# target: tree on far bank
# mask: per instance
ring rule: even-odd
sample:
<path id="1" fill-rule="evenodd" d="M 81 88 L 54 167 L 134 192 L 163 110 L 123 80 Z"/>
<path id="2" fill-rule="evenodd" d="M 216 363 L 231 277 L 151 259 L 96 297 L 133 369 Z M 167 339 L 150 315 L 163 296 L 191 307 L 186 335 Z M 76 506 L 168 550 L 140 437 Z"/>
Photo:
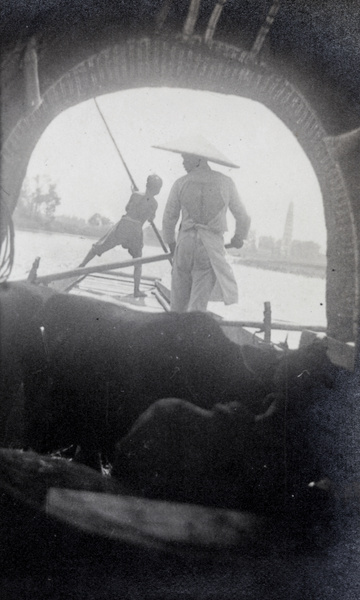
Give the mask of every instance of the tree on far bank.
<path id="1" fill-rule="evenodd" d="M 276 241 L 274 237 L 270 236 L 260 236 L 259 238 L 258 245 L 258 249 L 260 253 L 260 254 L 264 254 L 273 255 L 276 253 Z"/>
<path id="2" fill-rule="evenodd" d="M 291 246 L 290 256 L 295 259 L 312 260 L 318 259 L 321 255 L 320 249 L 320 245 L 313 241 L 293 240 Z"/>
<path id="3" fill-rule="evenodd" d="M 111 225 L 112 221 L 108 218 L 104 216 L 99 213 L 95 213 L 95 214 L 91 216 L 88 220 L 88 224 L 95 226 L 102 226 Z"/>
<path id="4" fill-rule="evenodd" d="M 50 224 L 55 217 L 56 208 L 60 205 L 61 201 L 56 189 L 56 184 L 42 180 L 41 183 L 38 175 L 32 182 L 26 181 L 22 189 L 16 211 L 19 218 L 24 218 L 41 226 L 46 226 Z"/>

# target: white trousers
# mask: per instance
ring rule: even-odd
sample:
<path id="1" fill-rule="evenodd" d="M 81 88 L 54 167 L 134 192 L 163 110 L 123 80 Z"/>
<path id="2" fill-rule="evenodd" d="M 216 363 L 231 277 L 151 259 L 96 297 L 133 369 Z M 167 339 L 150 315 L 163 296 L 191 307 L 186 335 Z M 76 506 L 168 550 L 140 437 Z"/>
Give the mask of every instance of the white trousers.
<path id="1" fill-rule="evenodd" d="M 176 248 L 173 265 L 171 289 L 171 310 L 177 312 L 206 311 L 208 302 L 216 282 L 216 277 L 210 261 L 208 253 L 199 236 L 197 230 L 190 230 L 180 235 Z"/>

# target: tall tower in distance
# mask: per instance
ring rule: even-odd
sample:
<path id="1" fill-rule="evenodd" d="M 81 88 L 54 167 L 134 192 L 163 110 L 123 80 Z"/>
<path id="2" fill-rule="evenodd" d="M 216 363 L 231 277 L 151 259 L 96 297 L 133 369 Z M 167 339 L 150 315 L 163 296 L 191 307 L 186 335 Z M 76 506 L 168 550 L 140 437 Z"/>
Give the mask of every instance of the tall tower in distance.
<path id="1" fill-rule="evenodd" d="M 294 205 L 292 201 L 289 204 L 286 217 L 284 229 L 281 246 L 281 253 L 284 258 L 289 259 L 290 257 L 292 240 L 293 234 L 294 212 Z"/>

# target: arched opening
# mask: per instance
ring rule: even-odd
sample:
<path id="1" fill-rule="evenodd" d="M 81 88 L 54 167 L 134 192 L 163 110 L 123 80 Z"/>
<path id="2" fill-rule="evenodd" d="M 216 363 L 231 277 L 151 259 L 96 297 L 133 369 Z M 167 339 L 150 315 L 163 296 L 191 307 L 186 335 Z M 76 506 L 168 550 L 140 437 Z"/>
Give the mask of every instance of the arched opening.
<path id="1" fill-rule="evenodd" d="M 85 255 L 92 241 L 85 236 L 89 233 L 96 236 L 96 228 L 88 227 L 97 221 L 100 238 L 108 221 L 116 222 L 124 211 L 131 192 L 131 183 L 103 120 L 102 114 L 137 185 L 141 189 L 149 172 L 157 172 L 165 182 L 158 198 L 157 227 L 161 229 L 162 215 L 168 194 L 174 181 L 185 173 L 180 156 L 153 149 L 152 145 L 196 131 L 201 134 L 241 166 L 237 170 L 215 165 L 211 166 L 231 176 L 252 219 L 249 238 L 240 252 L 232 251 L 229 257 L 238 280 L 240 295 L 239 306 L 228 309 L 214 305 L 210 308 L 230 318 L 261 321 L 264 301 L 271 301 L 273 319 L 301 324 L 326 326 L 325 296 L 326 230 L 321 190 L 312 166 L 295 137 L 274 113 L 258 102 L 237 96 L 174 88 L 141 88 L 108 94 L 97 99 L 101 113 L 92 99 L 66 110 L 56 117 L 41 137 L 31 157 L 15 217 L 15 224 L 42 227 L 45 231 L 35 234 L 18 232 L 14 276 L 22 277 L 36 255 L 42 256 L 41 274 L 74 268 Z M 31 219 L 28 202 L 30 197 L 36 199 L 36 187 L 44 193 L 54 185 L 60 202 L 53 216 L 46 214 L 46 206 L 51 209 L 51 200 Z M 94 260 L 100 262 L 112 262 L 126 257 L 126 252 L 118 248 Z M 168 280 L 171 272 L 167 263 L 157 263 L 154 274 Z M 76 234 L 79 239 L 49 236 L 49 231 Z M 230 215 L 226 242 L 232 237 L 233 223 Z"/>
<path id="2" fill-rule="evenodd" d="M 311 161 L 319 182 L 324 202 L 325 221 L 328 234 L 327 259 L 327 287 L 326 292 L 328 333 L 344 341 L 355 338 L 358 304 L 358 293 L 356 276 L 357 248 L 351 208 L 341 171 L 328 152 L 324 139 L 325 134 L 317 117 L 305 100 L 290 83 L 265 67 L 249 67 L 236 57 L 230 61 L 225 47 L 214 48 L 211 52 L 200 47 L 194 47 L 158 38 L 131 41 L 123 45 L 116 45 L 83 63 L 68 73 L 44 94 L 42 105 L 30 117 L 19 124 L 5 144 L 3 180 L 5 188 L 14 205 L 18 196 L 30 156 L 40 135 L 56 115 L 67 108 L 89 98 L 122 89 L 149 86 L 178 87 L 224 93 L 256 100 L 274 112 L 293 133 Z"/>

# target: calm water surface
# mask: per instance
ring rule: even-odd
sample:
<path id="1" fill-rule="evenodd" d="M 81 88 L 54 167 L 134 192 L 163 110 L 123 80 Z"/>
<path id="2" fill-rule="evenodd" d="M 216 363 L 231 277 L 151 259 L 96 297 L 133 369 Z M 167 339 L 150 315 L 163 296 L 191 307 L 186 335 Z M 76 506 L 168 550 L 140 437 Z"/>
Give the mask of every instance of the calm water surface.
<path id="1" fill-rule="evenodd" d="M 271 302 L 273 321 L 287 321 L 307 325 L 326 325 L 325 300 L 325 279 L 259 269 L 242 265 L 232 264 L 239 288 L 239 304 L 224 308 L 222 304 L 210 304 L 209 308 L 217 311 L 232 319 L 262 320 L 265 300 Z M 76 235 L 41 232 L 34 232 L 17 230 L 15 234 L 15 263 L 10 280 L 25 279 L 36 256 L 41 257 L 38 275 L 44 275 L 77 267 L 95 240 Z M 170 284 L 170 264 L 166 261 L 143 266 L 143 274 L 161 277 L 165 284 Z M 130 259 L 126 250 L 117 247 L 100 257 L 93 259 L 92 264 L 100 264 Z M 144 255 L 148 256 L 162 254 L 161 247 L 144 246 Z M 283 331 L 280 335 L 284 338 L 286 334 Z M 132 274 L 132 267 L 128 270 Z"/>

